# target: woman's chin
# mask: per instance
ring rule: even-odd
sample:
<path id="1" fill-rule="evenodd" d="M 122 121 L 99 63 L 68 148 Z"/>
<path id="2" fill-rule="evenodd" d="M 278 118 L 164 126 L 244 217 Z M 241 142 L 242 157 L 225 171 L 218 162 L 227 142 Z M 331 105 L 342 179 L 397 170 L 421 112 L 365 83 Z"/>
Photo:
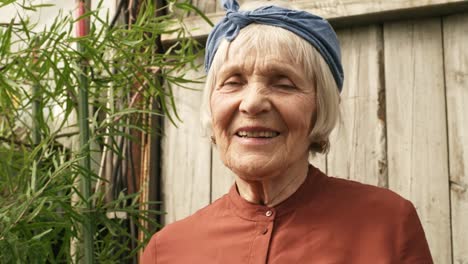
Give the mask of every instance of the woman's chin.
<path id="1" fill-rule="evenodd" d="M 226 166 L 232 170 L 236 175 L 247 180 L 259 180 L 263 178 L 269 177 L 273 177 L 279 173 L 280 165 L 282 163 L 276 162 L 270 157 L 260 157 L 256 158 L 250 157 L 249 158 L 237 159 L 227 163 Z"/>

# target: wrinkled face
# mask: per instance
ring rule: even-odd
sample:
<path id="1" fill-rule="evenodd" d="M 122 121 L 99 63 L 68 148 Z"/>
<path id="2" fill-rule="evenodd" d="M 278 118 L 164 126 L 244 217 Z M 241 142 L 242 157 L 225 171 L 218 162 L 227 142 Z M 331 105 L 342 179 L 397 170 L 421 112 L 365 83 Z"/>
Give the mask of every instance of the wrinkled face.
<path id="1" fill-rule="evenodd" d="M 258 175 L 273 175 L 307 159 L 310 142 L 309 134 L 312 129 L 316 114 L 315 88 L 312 81 L 307 79 L 300 65 L 296 65 L 291 59 L 275 55 L 263 54 L 257 51 L 245 51 L 231 46 L 226 61 L 222 65 L 216 76 L 216 82 L 211 95 L 210 103 L 212 118 L 213 131 L 220 154 L 225 165 L 238 175 L 246 175 L 253 180 Z"/>

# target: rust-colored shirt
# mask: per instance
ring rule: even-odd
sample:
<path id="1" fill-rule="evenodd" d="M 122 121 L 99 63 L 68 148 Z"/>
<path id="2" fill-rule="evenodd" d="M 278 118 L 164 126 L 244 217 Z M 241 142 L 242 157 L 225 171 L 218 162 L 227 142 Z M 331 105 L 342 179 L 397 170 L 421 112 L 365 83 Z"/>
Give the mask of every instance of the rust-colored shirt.
<path id="1" fill-rule="evenodd" d="M 250 263 L 291 264 L 295 263 L 346 264 L 422 263 L 427 264 L 433 263 L 421 224 L 413 205 L 392 191 L 351 181 L 327 176 L 311 165 L 307 179 L 293 195 L 274 208 L 250 203 L 240 197 L 234 185 L 229 193 L 189 217 L 167 226 L 153 236 L 141 259 L 143 264 L 155 263 L 160 264 L 197 264 L 201 263 L 244 264 Z"/>

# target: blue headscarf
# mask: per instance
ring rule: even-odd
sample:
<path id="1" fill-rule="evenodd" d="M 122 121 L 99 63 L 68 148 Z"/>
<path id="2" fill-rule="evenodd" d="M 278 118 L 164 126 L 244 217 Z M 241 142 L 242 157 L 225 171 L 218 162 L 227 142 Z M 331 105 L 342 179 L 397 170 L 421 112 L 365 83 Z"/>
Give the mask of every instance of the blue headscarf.
<path id="1" fill-rule="evenodd" d="M 330 68 L 336 82 L 339 92 L 342 90 L 344 76 L 341 61 L 340 46 L 336 35 L 333 29 L 325 19 L 307 12 L 288 9 L 276 6 L 266 6 L 250 11 L 239 11 L 239 3 L 235 0 L 223 0 L 223 6 L 227 11 L 226 15 L 213 29 L 209 35 L 206 44 L 205 69 L 207 73 L 210 68 L 215 54 L 222 39 L 230 41 L 234 40 L 238 35 L 240 30 L 252 23 L 265 24 L 280 27 L 292 32 L 301 37 L 313 45 L 322 56 Z"/>

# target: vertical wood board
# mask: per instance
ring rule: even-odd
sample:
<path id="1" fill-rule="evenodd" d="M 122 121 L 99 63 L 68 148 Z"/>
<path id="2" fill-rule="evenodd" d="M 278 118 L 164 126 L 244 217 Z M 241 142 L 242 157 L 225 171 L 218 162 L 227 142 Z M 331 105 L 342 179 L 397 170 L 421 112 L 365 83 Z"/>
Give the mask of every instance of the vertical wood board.
<path id="1" fill-rule="evenodd" d="M 380 26 L 366 26 L 337 31 L 342 49 L 342 58 L 345 75 L 344 87 L 341 96 L 341 106 L 342 120 L 332 136 L 331 150 L 327 158 L 328 171 L 329 175 L 353 180 L 378 186 L 387 186 L 386 154 L 385 121 L 385 109 L 384 101 L 379 99 L 383 94 L 383 68 L 381 64 L 382 46 L 382 31 Z"/>
<path id="2" fill-rule="evenodd" d="M 214 13 L 222 10 L 222 6 L 220 6 L 221 1 L 217 0 L 192 0 L 192 4 L 196 7 L 201 11 L 206 14 L 210 13 Z"/>
<path id="3" fill-rule="evenodd" d="M 389 187 L 413 202 L 416 207 L 425 231 L 435 263 L 451 263 L 451 247 L 448 172 L 447 136 L 446 127 L 444 83 L 442 49 L 441 22 L 439 18 L 427 20 L 419 20 L 384 24 L 385 64 L 388 158 Z"/>
<path id="4" fill-rule="evenodd" d="M 453 263 L 468 263 L 468 233 L 467 229 L 468 219 L 468 52 L 467 48 L 468 38 L 468 13 L 465 13 L 444 18 L 443 28 L 444 36 L 445 69 L 446 89 L 448 129 L 449 149 L 449 156 L 451 204 L 451 214 L 453 250 Z"/>
<path id="5" fill-rule="evenodd" d="M 318 169 L 326 174 L 327 174 L 327 154 L 321 154 L 317 153 L 316 155 L 309 155 L 309 163 L 311 164 Z"/>
<path id="6" fill-rule="evenodd" d="M 212 157 L 212 202 L 219 198 L 228 192 L 230 187 L 234 184 L 235 178 L 235 174 L 222 163 L 220 156 L 216 146 L 213 146 Z"/>
<path id="7" fill-rule="evenodd" d="M 177 110 L 182 122 L 178 122 L 176 128 L 166 117 L 165 122 L 165 135 L 163 139 L 162 154 L 162 174 L 163 206 L 166 213 L 164 221 L 167 224 L 188 216 L 192 214 L 199 209 L 209 204 L 210 200 L 210 174 L 211 170 L 210 155 L 210 143 L 208 138 L 202 136 L 202 132 L 200 122 L 200 109 L 203 84 L 190 84 L 190 87 L 198 90 L 193 90 L 181 87 L 173 87 L 174 98 L 176 102 Z M 186 78 L 195 80 L 204 75 L 203 69 L 197 72 L 192 70 L 186 73 Z"/>

